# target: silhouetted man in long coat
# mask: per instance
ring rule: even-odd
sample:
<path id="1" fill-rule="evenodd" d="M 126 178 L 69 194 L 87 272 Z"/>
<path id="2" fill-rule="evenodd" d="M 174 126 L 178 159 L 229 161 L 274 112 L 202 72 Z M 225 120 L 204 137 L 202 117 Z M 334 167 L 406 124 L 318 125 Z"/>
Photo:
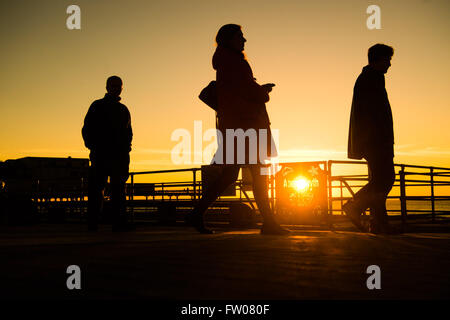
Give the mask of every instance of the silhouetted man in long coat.
<path id="1" fill-rule="evenodd" d="M 343 207 L 344 211 L 358 228 L 363 229 L 360 222 L 360 214 L 370 207 L 372 217 L 370 225 L 370 231 L 376 233 L 389 233 L 386 208 L 386 198 L 392 187 L 395 179 L 395 173 L 393 161 L 394 154 L 393 147 L 394 141 L 392 113 L 385 86 L 385 80 L 384 75 L 388 70 L 393 53 L 393 48 L 382 44 L 376 44 L 368 50 L 369 65 L 365 66 L 355 83 L 350 120 L 348 147 L 348 157 L 354 159 L 364 159 L 368 161 L 369 171 L 369 183 L 356 193 L 353 200 L 346 203 Z"/>
<path id="2" fill-rule="evenodd" d="M 107 92 L 103 98 L 93 102 L 90 107 L 85 118 L 82 133 L 85 144 L 90 151 L 91 166 L 89 170 L 88 213 L 88 224 L 89 230 L 97 230 L 98 217 L 103 205 L 103 194 L 108 176 L 110 177 L 113 231 L 125 231 L 131 228 L 127 223 L 125 201 L 125 184 L 129 174 L 129 154 L 131 150 L 132 134 L 131 119 L 129 111 L 125 105 L 119 102 L 122 89 L 122 80 L 116 76 L 112 76 L 107 79 L 106 87 Z"/>

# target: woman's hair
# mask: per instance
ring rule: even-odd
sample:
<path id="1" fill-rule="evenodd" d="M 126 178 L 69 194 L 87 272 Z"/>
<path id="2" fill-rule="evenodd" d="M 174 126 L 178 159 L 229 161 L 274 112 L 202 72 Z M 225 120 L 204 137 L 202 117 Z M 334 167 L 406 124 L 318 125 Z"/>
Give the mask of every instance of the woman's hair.
<path id="1" fill-rule="evenodd" d="M 240 31 L 241 31 L 241 27 L 240 25 L 232 24 L 226 24 L 220 28 L 216 36 L 216 42 L 218 46 L 225 47 L 229 47 L 229 43 L 233 36 Z"/>

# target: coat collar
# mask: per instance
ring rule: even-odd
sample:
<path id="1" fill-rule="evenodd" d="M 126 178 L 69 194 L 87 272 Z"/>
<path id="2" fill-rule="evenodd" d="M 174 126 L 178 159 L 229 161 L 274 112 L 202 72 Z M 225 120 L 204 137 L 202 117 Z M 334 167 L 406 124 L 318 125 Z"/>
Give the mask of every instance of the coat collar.
<path id="1" fill-rule="evenodd" d="M 115 96 L 111 95 L 108 93 L 106 93 L 104 97 L 104 99 L 112 100 L 113 101 L 117 102 L 121 100 L 121 97 L 119 96 Z"/>

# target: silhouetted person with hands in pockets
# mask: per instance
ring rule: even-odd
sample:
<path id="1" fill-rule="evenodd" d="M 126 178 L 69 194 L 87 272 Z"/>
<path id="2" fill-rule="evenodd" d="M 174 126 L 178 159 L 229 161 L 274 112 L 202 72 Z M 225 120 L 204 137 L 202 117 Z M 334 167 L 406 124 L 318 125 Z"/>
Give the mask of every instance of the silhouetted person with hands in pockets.
<path id="1" fill-rule="evenodd" d="M 98 218 L 103 206 L 103 194 L 109 175 L 111 189 L 112 227 L 114 231 L 124 231 L 133 230 L 133 226 L 127 223 L 126 208 L 125 185 L 129 175 L 129 167 L 132 136 L 131 118 L 129 111 L 125 105 L 119 102 L 122 89 L 122 80 L 117 76 L 112 76 L 107 79 L 106 88 L 107 92 L 103 98 L 93 102 L 90 107 L 84 120 L 84 125 L 82 129 L 82 135 L 86 146 L 90 151 L 91 165 L 89 169 L 88 194 L 88 230 L 95 231 L 98 227 Z"/>
<path id="2" fill-rule="evenodd" d="M 364 159 L 368 161 L 369 173 L 369 182 L 355 194 L 353 199 L 344 204 L 343 210 L 350 219 L 360 230 L 365 231 L 360 220 L 360 216 L 367 208 L 371 209 L 370 233 L 391 233 L 387 217 L 386 200 L 395 180 L 395 173 L 393 160 L 394 154 L 393 147 L 394 143 L 393 124 L 392 112 L 385 87 L 385 80 L 384 75 L 391 65 L 390 61 L 393 55 L 393 48 L 383 44 L 376 44 L 369 49 L 368 54 L 369 65 L 365 66 L 356 81 L 354 89 L 351 112 L 348 145 L 348 157 L 352 159 Z"/>
<path id="3" fill-rule="evenodd" d="M 253 182 L 253 192 L 259 210 L 263 217 L 264 221 L 261 233 L 266 234 L 284 234 L 290 232 L 283 228 L 275 221 L 274 216 L 269 204 L 267 180 L 267 176 L 262 174 L 261 162 L 272 156 L 272 141 L 270 129 L 270 123 L 265 104 L 269 99 L 269 94 L 274 84 L 259 85 L 255 80 L 250 66 L 246 59 L 243 51 L 246 40 L 239 25 L 233 24 L 228 24 L 221 27 L 216 36 L 217 47 L 213 57 L 213 67 L 216 71 L 218 129 L 224 141 L 219 141 L 219 150 L 215 156 L 222 155 L 223 162 L 213 160 L 220 168 L 220 174 L 203 193 L 202 197 L 187 220 L 201 233 L 213 233 L 205 227 L 203 216 L 207 209 L 227 187 L 236 181 L 241 166 L 246 165 L 251 171 Z M 266 140 L 260 143 L 261 138 L 259 134 L 256 135 L 256 148 L 250 149 L 250 139 L 246 140 L 245 148 L 240 148 L 241 154 L 232 139 L 227 138 L 226 130 L 240 130 L 245 132 L 250 129 L 259 132 L 262 128 L 267 133 Z M 269 149 L 263 153 L 261 149 Z M 251 157 L 258 161 L 250 161 Z M 238 162 L 239 157 L 244 160 Z M 266 141 L 267 148 L 264 147 Z"/>

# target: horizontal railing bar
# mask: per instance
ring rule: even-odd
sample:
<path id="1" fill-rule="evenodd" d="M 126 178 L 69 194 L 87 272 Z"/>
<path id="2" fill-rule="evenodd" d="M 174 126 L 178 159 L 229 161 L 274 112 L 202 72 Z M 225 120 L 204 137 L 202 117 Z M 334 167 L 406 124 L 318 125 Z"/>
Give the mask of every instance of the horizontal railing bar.
<path id="1" fill-rule="evenodd" d="M 430 212 L 431 214 L 432 210 L 430 209 L 408 209 L 408 212 Z M 440 213 L 450 213 L 450 210 L 435 210 L 435 212 Z M 401 212 L 401 209 L 387 209 L 388 212 Z M 333 208 L 332 211 L 335 212 L 341 212 L 343 211 L 342 208 L 338 209 L 337 208 Z M 365 210 L 368 211 L 369 211 L 369 209 Z"/>
<path id="2" fill-rule="evenodd" d="M 433 173 L 432 175 L 430 172 L 405 172 L 407 171 L 404 172 L 405 176 L 408 175 L 426 176 L 432 176 L 430 175 L 437 176 L 441 176 L 441 175 Z"/>
<path id="3" fill-rule="evenodd" d="M 450 170 L 450 168 L 439 167 L 429 166 L 412 165 L 400 164 L 394 164 L 394 166 L 409 168 L 417 168 L 426 169 L 443 170 Z"/>
<path id="4" fill-rule="evenodd" d="M 197 167 L 198 168 L 189 168 L 179 169 L 163 170 L 149 171 L 131 172 L 128 174 L 132 175 L 145 174 L 162 173 L 181 172 L 198 171 L 202 169 Z M 302 162 L 302 164 L 321 164 L 326 165 L 327 161 L 313 161 L 309 162 Z M 272 166 L 272 164 L 260 164 L 260 166 L 268 167 Z M 286 163 L 279 163 L 279 165 L 287 164 L 292 162 L 288 162 Z M 244 167 L 247 165 L 240 165 Z"/>
<path id="5" fill-rule="evenodd" d="M 416 182 L 419 184 L 408 184 L 405 186 L 421 186 L 425 187 L 427 186 L 431 186 L 431 182 L 424 183 L 426 182 L 426 181 L 422 183 L 422 181 L 407 181 L 410 182 Z M 436 186 L 446 186 L 450 185 L 450 182 L 444 182 L 441 181 L 432 183 Z M 361 187 L 365 185 L 359 185 L 348 184 L 352 187 Z M 340 185 L 334 184 L 332 184 L 332 187 L 335 188 L 340 188 Z M 393 187 L 398 187 L 401 185 L 397 184 L 394 184 Z M 335 181 L 339 181 L 341 180 L 337 180 Z"/>
<path id="6" fill-rule="evenodd" d="M 429 180 L 419 180 L 409 179 L 405 179 L 405 182 L 411 182 L 424 183 L 431 184 L 431 181 Z M 439 181 L 433 180 L 433 184 L 439 183 L 442 184 L 450 184 L 450 181 L 445 181 L 437 180 Z M 347 179 L 344 181 L 368 181 L 367 177 L 366 179 L 361 178 L 361 179 L 356 178 L 354 179 Z M 337 182 L 342 181 L 342 179 L 332 179 L 331 183 L 332 182 L 338 181 Z M 398 182 L 401 180 L 397 179 L 394 181 Z"/>
<path id="7" fill-rule="evenodd" d="M 164 170 L 150 171 L 132 172 L 128 173 L 131 175 L 148 174 L 160 173 L 164 173 L 183 172 L 187 172 L 192 171 L 190 172 L 201 170 L 201 168 L 190 168 L 186 169 L 180 169 Z"/>
<path id="8" fill-rule="evenodd" d="M 431 196 L 408 196 L 404 199 L 414 201 L 432 201 Z M 450 196 L 434 196 L 435 201 L 450 201 Z M 337 196 L 332 198 L 332 201 L 336 201 L 347 200 L 351 199 L 351 197 L 337 197 Z M 402 196 L 390 196 L 386 199 L 393 200 L 400 200 Z"/>
<path id="9" fill-rule="evenodd" d="M 362 175 L 362 174 L 360 175 L 351 175 L 335 176 L 331 176 L 330 179 L 334 180 L 338 180 L 342 179 L 349 180 L 355 178 L 367 177 L 367 174 Z"/>
<path id="10" fill-rule="evenodd" d="M 430 182 L 424 183 L 427 181 L 422 181 L 408 180 L 404 181 L 407 182 L 412 182 L 421 183 L 419 184 L 408 184 L 405 186 L 431 186 L 431 184 Z M 450 182 L 433 182 L 434 185 L 439 185 L 443 186 L 450 185 Z"/>
<path id="11" fill-rule="evenodd" d="M 153 184 L 155 188 L 158 187 L 172 187 L 189 186 L 194 186 L 194 184 L 192 183 L 183 183 L 169 182 L 167 183 L 157 183 Z M 200 183 L 196 183 L 197 186 L 202 184 Z M 136 184 L 134 184 L 135 188 L 136 186 Z M 139 186 L 139 185 L 137 186 L 138 188 Z"/>
<path id="12" fill-rule="evenodd" d="M 431 166 L 410 165 L 407 164 L 395 164 L 393 165 L 399 167 L 412 168 L 416 168 L 431 169 L 431 168 L 435 170 L 445 170 L 450 171 L 450 168 L 439 167 Z M 329 160 L 328 162 L 331 164 L 367 164 L 367 162 L 365 161 L 351 161 L 333 160 Z"/>
<path id="13" fill-rule="evenodd" d="M 368 178 L 364 178 L 362 177 L 367 177 L 367 175 L 361 175 L 357 176 L 334 176 L 330 177 L 331 181 L 337 181 L 341 180 L 352 181 L 357 181 L 368 180 Z M 415 181 L 426 182 L 431 180 L 416 180 L 406 179 L 405 182 L 410 181 Z M 450 180 L 448 181 L 439 181 L 442 182 L 450 182 Z M 431 176 L 430 174 L 426 174 L 426 176 Z M 399 179 L 396 179 L 396 181 L 399 181 Z M 438 175 L 432 175 L 435 176 L 440 176 Z M 419 174 L 417 175 L 421 175 L 423 174 Z"/>
<path id="14" fill-rule="evenodd" d="M 368 178 L 352 178 L 350 179 L 344 179 L 347 181 L 368 181 Z M 335 181 L 341 181 L 342 179 L 340 178 L 330 177 L 330 179 L 332 182 Z"/>
<path id="15" fill-rule="evenodd" d="M 344 160 L 329 160 L 328 163 L 331 164 L 367 164 L 367 161 L 360 161 Z"/>

